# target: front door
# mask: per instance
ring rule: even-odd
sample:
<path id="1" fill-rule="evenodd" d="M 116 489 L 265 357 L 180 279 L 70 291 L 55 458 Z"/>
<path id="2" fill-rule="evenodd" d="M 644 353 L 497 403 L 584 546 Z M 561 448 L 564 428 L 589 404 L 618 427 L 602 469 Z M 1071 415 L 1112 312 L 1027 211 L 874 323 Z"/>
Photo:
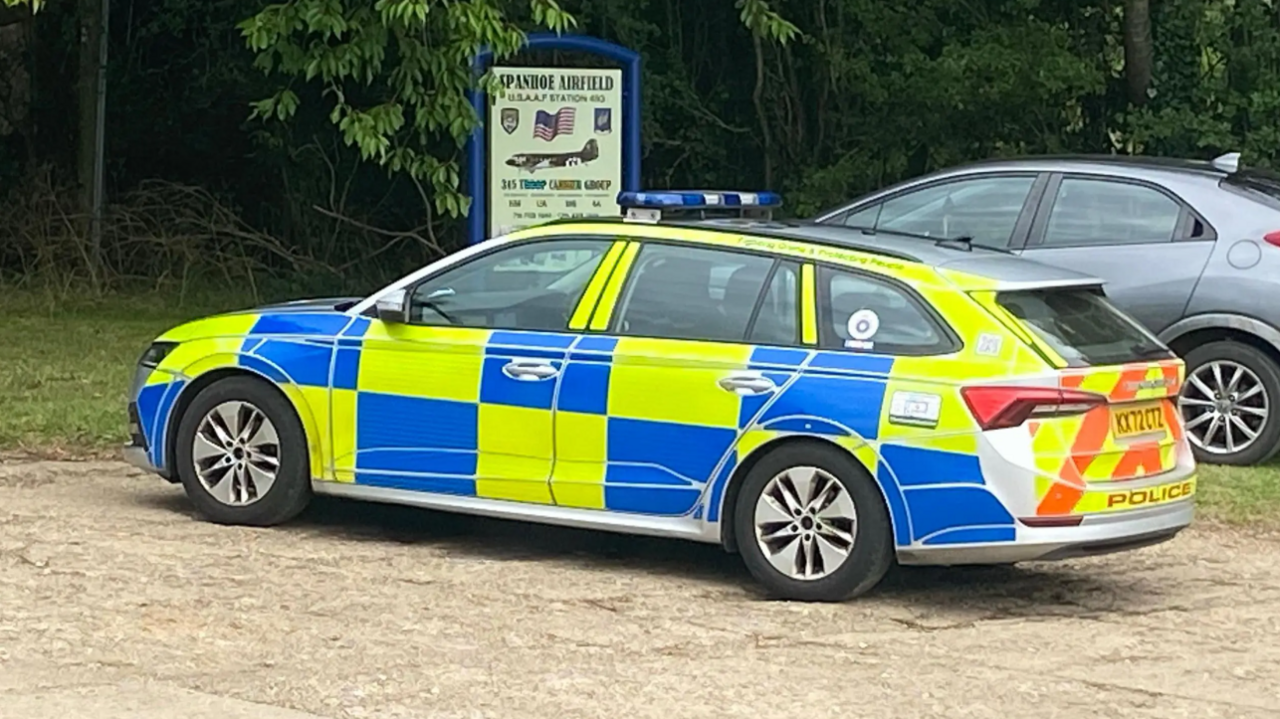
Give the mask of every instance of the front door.
<path id="1" fill-rule="evenodd" d="M 1106 279 L 1105 292 L 1111 300 L 1156 334 L 1181 318 L 1214 245 L 1211 232 L 1185 205 L 1153 186 L 1100 178 L 1070 175 L 1050 181 L 1024 255 L 1030 259 Z"/>
<path id="2" fill-rule="evenodd" d="M 591 327 L 601 332 L 582 336 L 569 357 L 556 403 L 556 461 L 551 484 L 557 505 L 676 517 L 694 511 L 718 464 L 737 440 L 740 430 L 784 381 L 753 368 L 754 342 L 798 345 L 796 314 L 797 266 L 760 255 L 677 245 L 632 243 L 601 296 Z M 758 301 L 766 286 L 776 301 Z"/>
<path id="3" fill-rule="evenodd" d="M 335 448 L 335 463 L 339 479 L 364 484 L 418 491 L 550 504 L 549 481 L 554 452 L 552 406 L 568 352 L 577 335 L 570 329 L 582 297 L 613 243 L 610 239 L 550 239 L 520 242 L 477 257 L 409 288 L 407 324 L 372 321 L 363 338 L 352 389 L 343 390 L 335 380 L 333 410 L 335 419 L 349 417 L 354 441 L 345 453 Z"/>

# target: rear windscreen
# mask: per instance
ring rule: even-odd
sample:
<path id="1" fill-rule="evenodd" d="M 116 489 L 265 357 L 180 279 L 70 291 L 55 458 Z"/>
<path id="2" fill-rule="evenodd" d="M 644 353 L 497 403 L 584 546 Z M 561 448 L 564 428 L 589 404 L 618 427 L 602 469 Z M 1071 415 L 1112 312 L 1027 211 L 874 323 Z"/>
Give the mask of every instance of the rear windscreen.
<path id="1" fill-rule="evenodd" d="M 1221 182 L 1224 187 L 1235 189 L 1256 200 L 1272 207 L 1280 209 L 1280 176 L 1267 172 L 1254 170 L 1252 171 L 1242 171 L 1228 176 Z"/>
<path id="2" fill-rule="evenodd" d="M 1148 331 L 1119 311 L 1098 290 L 1083 288 L 999 292 L 996 297 L 997 303 L 1016 318 L 1042 342 L 1051 348 L 1073 367 L 1120 364 L 1130 362 L 1168 359 L 1175 356 Z"/>

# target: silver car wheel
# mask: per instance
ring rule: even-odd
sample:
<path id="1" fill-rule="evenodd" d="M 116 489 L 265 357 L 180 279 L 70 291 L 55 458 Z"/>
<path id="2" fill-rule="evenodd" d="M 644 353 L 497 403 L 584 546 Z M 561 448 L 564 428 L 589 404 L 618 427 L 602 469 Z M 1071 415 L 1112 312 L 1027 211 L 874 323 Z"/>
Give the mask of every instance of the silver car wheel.
<path id="1" fill-rule="evenodd" d="M 852 497 L 842 484 L 829 472 L 816 467 L 802 466 L 788 469 L 776 475 L 766 484 L 757 501 L 755 511 L 755 534 L 759 548 L 774 568 L 789 578 L 800 580 L 816 580 L 828 576 L 840 568 L 848 558 L 854 546 L 857 526 L 857 512 Z"/>
<path id="2" fill-rule="evenodd" d="M 1242 364 L 1229 360 L 1215 360 L 1197 367 L 1189 376 L 1178 399 L 1178 405 L 1186 427 L 1188 438 L 1194 445 L 1211 454 L 1233 454 L 1247 449 L 1258 439 L 1269 417 L 1269 397 L 1258 375 Z"/>
<path id="3" fill-rule="evenodd" d="M 214 499 L 227 506 L 244 506 L 252 504 L 266 495 L 277 478 L 280 460 L 279 441 L 276 428 L 261 410 L 252 404 L 244 401 L 228 401 L 215 406 L 202 419 L 195 434 L 192 456 L 195 472 L 202 486 Z"/>

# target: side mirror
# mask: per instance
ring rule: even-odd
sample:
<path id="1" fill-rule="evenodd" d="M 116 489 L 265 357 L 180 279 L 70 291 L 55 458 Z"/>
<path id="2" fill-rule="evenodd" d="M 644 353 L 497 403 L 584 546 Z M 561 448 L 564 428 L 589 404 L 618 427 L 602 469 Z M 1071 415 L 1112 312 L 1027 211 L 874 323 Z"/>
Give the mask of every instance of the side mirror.
<path id="1" fill-rule="evenodd" d="M 407 298 L 406 290 L 400 289 L 388 293 L 377 299 L 375 305 L 377 315 L 380 320 L 387 323 L 403 324 L 407 322 L 408 317 Z"/>

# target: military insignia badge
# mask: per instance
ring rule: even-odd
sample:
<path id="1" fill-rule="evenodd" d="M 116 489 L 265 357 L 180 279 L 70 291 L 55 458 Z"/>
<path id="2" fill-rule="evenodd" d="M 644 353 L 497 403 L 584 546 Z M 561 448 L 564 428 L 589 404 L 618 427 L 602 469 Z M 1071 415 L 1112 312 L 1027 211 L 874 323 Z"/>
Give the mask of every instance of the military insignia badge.
<path id="1" fill-rule="evenodd" d="M 518 108 L 503 108 L 501 111 L 501 126 L 508 134 L 512 134 L 519 127 L 519 112 Z"/>
<path id="2" fill-rule="evenodd" d="M 607 134 L 611 132 L 612 119 L 611 108 L 596 108 L 594 112 L 594 130 L 596 134 Z"/>

